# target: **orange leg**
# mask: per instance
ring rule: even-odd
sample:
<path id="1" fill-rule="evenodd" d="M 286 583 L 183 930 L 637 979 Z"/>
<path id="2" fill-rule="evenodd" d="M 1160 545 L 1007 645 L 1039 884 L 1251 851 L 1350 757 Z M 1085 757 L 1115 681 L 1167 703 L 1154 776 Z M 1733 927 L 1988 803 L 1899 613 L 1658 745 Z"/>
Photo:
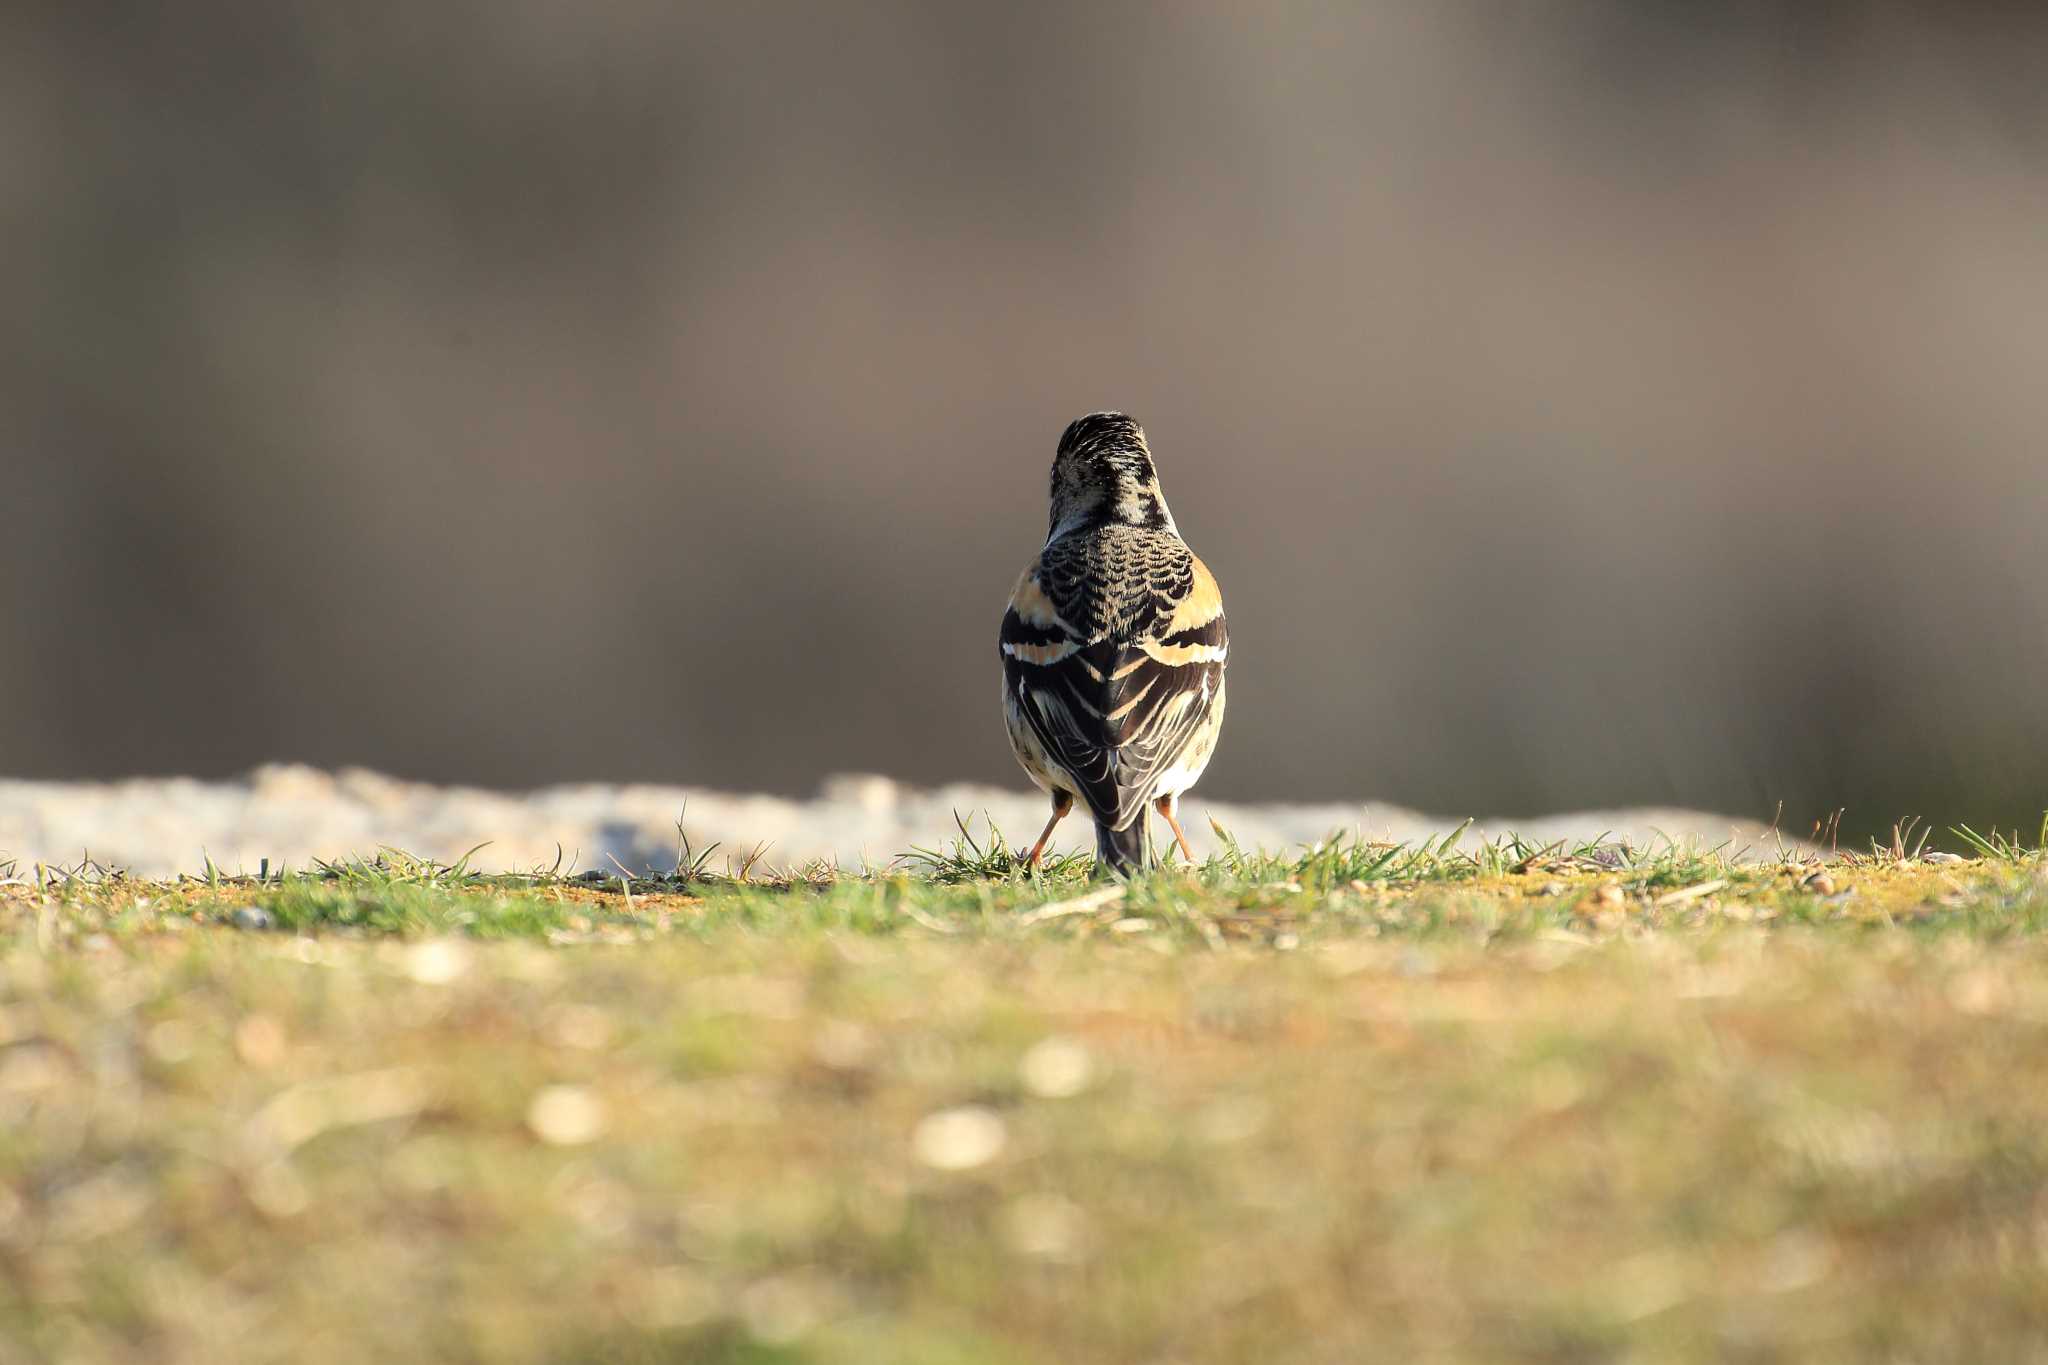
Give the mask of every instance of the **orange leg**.
<path id="1" fill-rule="evenodd" d="M 1156 808 L 1170 826 L 1183 857 L 1191 865 L 1194 861 L 1193 854 L 1184 833 L 1178 823 L 1175 811 L 1176 797 L 1160 797 L 1155 804 Z"/>
<path id="2" fill-rule="evenodd" d="M 1026 865 L 1035 871 L 1040 864 L 1043 852 L 1060 820 L 1064 818 L 1072 808 L 1073 798 L 1071 794 L 1056 790 L 1052 796 L 1052 814 L 1038 839 L 1026 856 Z"/>

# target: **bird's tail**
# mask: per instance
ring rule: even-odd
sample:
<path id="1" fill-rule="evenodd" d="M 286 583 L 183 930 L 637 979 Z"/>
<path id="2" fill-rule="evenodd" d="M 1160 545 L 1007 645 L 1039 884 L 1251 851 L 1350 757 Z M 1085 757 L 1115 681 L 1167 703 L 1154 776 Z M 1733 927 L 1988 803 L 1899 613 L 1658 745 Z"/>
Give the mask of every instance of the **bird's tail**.
<path id="1" fill-rule="evenodd" d="M 1097 839 L 1096 874 L 1102 876 L 1114 874 L 1128 876 L 1142 871 L 1151 863 L 1153 854 L 1148 813 L 1142 812 L 1130 825 L 1120 830 L 1112 830 L 1098 822 L 1096 827 Z"/>

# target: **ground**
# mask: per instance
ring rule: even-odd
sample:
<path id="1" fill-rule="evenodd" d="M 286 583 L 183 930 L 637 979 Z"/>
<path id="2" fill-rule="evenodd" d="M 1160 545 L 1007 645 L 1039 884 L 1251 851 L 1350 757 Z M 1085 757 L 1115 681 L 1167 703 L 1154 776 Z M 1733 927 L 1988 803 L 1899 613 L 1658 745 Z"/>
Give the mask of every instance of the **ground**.
<path id="1" fill-rule="evenodd" d="M 1738 866 L 1702 850 L 1336 843 L 1287 857 L 1227 855 L 1126 886 L 1089 883 L 1079 860 L 1030 876 L 985 835 L 875 877 L 711 878 L 702 864 L 656 880 L 485 877 L 400 856 L 307 871 L 142 884 L 96 868 L 15 870 L 0 891 L 0 1361 L 432 1361 L 983 1362 L 2020 1360 L 2048 1352 L 2048 860 L 2008 839 L 1964 841 L 1962 858 L 1907 846 Z"/>

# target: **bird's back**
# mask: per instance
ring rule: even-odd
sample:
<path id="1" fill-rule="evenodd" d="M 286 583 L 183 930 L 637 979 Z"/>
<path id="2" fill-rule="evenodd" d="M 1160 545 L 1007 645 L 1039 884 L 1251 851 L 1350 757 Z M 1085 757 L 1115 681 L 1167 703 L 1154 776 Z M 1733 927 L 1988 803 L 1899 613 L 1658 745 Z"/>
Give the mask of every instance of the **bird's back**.
<path id="1" fill-rule="evenodd" d="M 1219 715 L 1228 636 L 1214 579 L 1175 532 L 1156 528 L 1112 524 L 1074 532 L 1050 543 L 1024 579 L 1003 622 L 1004 663 L 1013 714 L 1052 762 L 1067 776 L 1098 822 L 1114 830 L 1127 827 Z"/>
<path id="2" fill-rule="evenodd" d="M 1083 642 L 1138 640 L 1193 591 L 1195 558 L 1183 540 L 1172 532 L 1118 525 L 1109 525 L 1067 535 L 1045 547 L 1037 566 L 1038 581 L 1063 619 Z"/>

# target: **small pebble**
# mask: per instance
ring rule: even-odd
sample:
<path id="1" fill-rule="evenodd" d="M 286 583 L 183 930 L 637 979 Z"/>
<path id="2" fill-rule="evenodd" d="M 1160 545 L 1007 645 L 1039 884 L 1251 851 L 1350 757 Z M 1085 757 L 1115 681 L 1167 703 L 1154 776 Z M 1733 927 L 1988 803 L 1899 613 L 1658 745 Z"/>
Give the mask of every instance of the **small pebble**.
<path id="1" fill-rule="evenodd" d="M 1932 851 L 1922 855 L 1923 861 L 1935 865 L 1953 865 L 1965 863 L 1968 859 L 1958 854 L 1942 851 Z"/>
<path id="2" fill-rule="evenodd" d="M 1826 1278 L 1833 1273 L 1837 1258 L 1832 1242 L 1808 1228 L 1796 1228 L 1777 1236 L 1765 1250 L 1759 1275 L 1760 1287 L 1767 1292 L 1784 1293 L 1804 1288 Z"/>
<path id="3" fill-rule="evenodd" d="M 275 921 L 270 912 L 259 906 L 245 905 L 236 908 L 231 914 L 230 919 L 233 926 L 244 931 L 267 931 L 274 927 Z"/>
<path id="4" fill-rule="evenodd" d="M 1433 957 L 1418 949 L 1410 948 L 1402 954 L 1395 964 L 1395 971 L 1402 976 L 1413 978 L 1434 976 L 1437 969 Z"/>
<path id="5" fill-rule="evenodd" d="M 1081 1259 L 1087 1232 L 1087 1217 L 1079 1205 L 1057 1193 L 1026 1193 L 1010 1201 L 1003 1212 L 1004 1238 L 1016 1253 L 1034 1259 L 1056 1262 L 1069 1262 Z"/>
<path id="6" fill-rule="evenodd" d="M 1813 894 L 1821 896 L 1831 896 L 1837 892 L 1837 883 L 1828 872 L 1816 872 L 1804 879 L 1802 887 Z"/>
<path id="7" fill-rule="evenodd" d="M 405 967 L 407 975 L 420 984 L 437 985 L 447 984 L 461 977 L 470 967 L 473 955 L 466 944 L 455 938 L 440 938 L 421 941 L 412 945 L 406 950 Z"/>
<path id="8" fill-rule="evenodd" d="M 1195 1117 L 1194 1129 L 1199 1136 L 1212 1143 L 1225 1144 L 1245 1141 L 1257 1135 L 1266 1125 L 1270 1117 L 1270 1108 L 1264 1101 L 1250 1097 L 1233 1097 L 1212 1102 Z"/>
<path id="9" fill-rule="evenodd" d="M 811 1048 L 814 1059 L 829 1069 L 846 1072 L 857 1071 L 870 1065 L 879 1052 L 879 1041 L 872 1030 L 856 1021 L 831 1020 L 821 1026 L 813 1038 Z"/>
<path id="10" fill-rule="evenodd" d="M 189 1059 L 195 1051 L 200 1040 L 199 1030 L 186 1020 L 173 1017 L 153 1024 L 144 1036 L 145 1046 L 153 1059 L 166 1064 L 175 1064 Z"/>
<path id="11" fill-rule="evenodd" d="M 820 1326 L 834 1297 L 827 1287 L 800 1273 L 767 1277 L 747 1287 L 738 1298 L 738 1316 L 748 1335 L 779 1356 Z"/>
<path id="12" fill-rule="evenodd" d="M 912 1136 L 912 1150 L 921 1163 L 935 1169 L 952 1171 L 967 1170 L 986 1164 L 1000 1154 L 1007 1142 L 1007 1133 L 1001 1118 L 991 1110 L 978 1106 L 963 1106 L 930 1114 L 919 1122 Z"/>
<path id="13" fill-rule="evenodd" d="M 543 1088 L 533 1097 L 527 1112 L 527 1125 L 536 1136 L 550 1145 L 569 1146 L 586 1144 L 595 1140 L 605 1132 L 606 1114 L 602 1101 L 586 1088 L 574 1085 L 556 1085 Z"/>
<path id="14" fill-rule="evenodd" d="M 1590 906 L 1600 909 L 1619 909 L 1626 905 L 1626 897 L 1620 885 L 1612 880 L 1602 882 L 1589 893 Z"/>
<path id="15" fill-rule="evenodd" d="M 612 1021 L 601 1009 L 586 1005 L 565 1005 L 554 1011 L 548 1019 L 547 1032 L 550 1039 L 563 1046 L 585 1050 L 595 1050 L 604 1047 L 613 1037 Z"/>
<path id="16" fill-rule="evenodd" d="M 1050 1037 L 1037 1043 L 1024 1053 L 1019 1063 L 1019 1077 L 1026 1090 L 1040 1098 L 1069 1098 L 1086 1090 L 1096 1075 L 1096 1066 L 1090 1050 L 1077 1040 L 1061 1037 Z"/>

